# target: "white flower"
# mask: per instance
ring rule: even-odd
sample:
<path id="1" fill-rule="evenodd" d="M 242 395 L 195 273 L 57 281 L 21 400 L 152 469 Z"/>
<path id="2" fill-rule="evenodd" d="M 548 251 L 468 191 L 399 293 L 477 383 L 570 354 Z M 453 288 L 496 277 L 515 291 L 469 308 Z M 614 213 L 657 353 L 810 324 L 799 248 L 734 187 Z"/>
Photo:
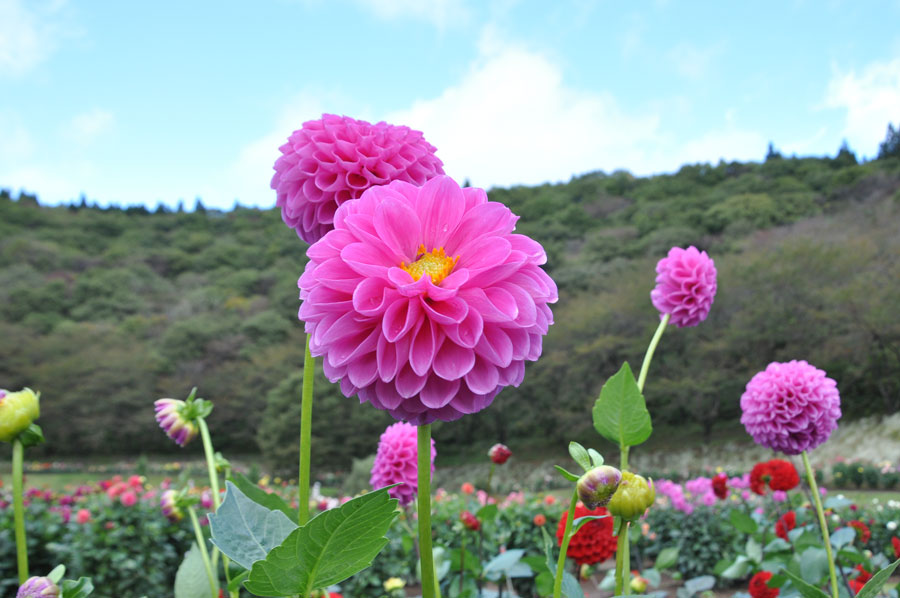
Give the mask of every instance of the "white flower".
<path id="1" fill-rule="evenodd" d="M 896 521 L 891 521 L 887 522 L 886 527 L 888 530 L 893 531 L 897 529 L 898 525 Z"/>

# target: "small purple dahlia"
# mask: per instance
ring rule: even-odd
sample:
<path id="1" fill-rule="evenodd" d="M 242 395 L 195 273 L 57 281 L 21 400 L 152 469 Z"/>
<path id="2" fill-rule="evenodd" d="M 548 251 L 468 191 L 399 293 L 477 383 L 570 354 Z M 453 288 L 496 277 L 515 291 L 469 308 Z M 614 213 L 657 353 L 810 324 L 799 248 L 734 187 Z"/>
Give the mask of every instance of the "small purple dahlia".
<path id="1" fill-rule="evenodd" d="M 417 463 L 418 452 L 417 443 L 417 428 L 405 422 L 398 422 L 389 426 L 381 436 L 370 478 L 370 485 L 375 489 L 399 483 L 400 485 L 390 489 L 389 494 L 399 500 L 400 505 L 405 506 L 416 499 L 418 478 Z M 435 441 L 431 438 L 431 470 L 433 474 L 436 454 Z"/>
<path id="2" fill-rule="evenodd" d="M 168 398 L 163 398 L 154 402 L 156 414 L 156 419 L 160 426 L 171 439 L 183 447 L 198 435 L 198 426 L 194 421 L 186 416 L 185 411 L 187 407 L 186 401 Z"/>
<path id="3" fill-rule="evenodd" d="M 656 267 L 656 286 L 651 293 L 652 303 L 662 315 L 669 314 L 671 323 L 678 327 L 695 326 L 707 318 L 717 290 L 717 272 L 713 261 L 705 251 L 699 251 L 694 245 L 686 249 L 674 247 L 669 251 L 667 256 L 659 261 Z"/>
<path id="4" fill-rule="evenodd" d="M 748 383 L 740 401 L 742 412 L 741 422 L 757 444 L 792 456 L 814 448 L 824 442 L 837 427 L 837 420 L 841 417 L 840 398 L 835 381 L 827 377 L 825 372 L 804 361 L 794 361 L 785 363 L 771 362 L 765 370 L 756 374 Z"/>
<path id="5" fill-rule="evenodd" d="M 335 215 L 335 228 L 308 250 L 309 261 L 299 281 L 302 304 L 298 314 L 311 338 L 309 347 L 313 356 L 323 356 L 324 373 L 333 382 L 340 380 L 342 392 L 390 413 L 393 417 L 420 426 L 437 420 L 451 421 L 486 408 L 503 387 L 522 383 L 525 361 L 537 361 L 542 349 L 542 339 L 553 319 L 549 304 L 557 301 L 557 286 L 540 266 L 547 261 L 543 247 L 527 236 L 513 233 L 518 218 L 503 204 L 489 201 L 485 192 L 476 188 L 462 188 L 449 177 L 439 176 L 419 187 L 400 181 L 369 189 L 360 199 L 343 204 Z"/>
<path id="6" fill-rule="evenodd" d="M 310 244 L 322 238 L 333 226 L 335 211 L 343 202 L 360 197 L 366 189 L 398 180 L 420 185 L 434 176 L 443 174 L 442 163 L 434 154 L 437 149 L 426 141 L 421 132 L 383 122 L 373 124 L 343 116 L 325 114 L 321 119 L 306 122 L 279 148 L 282 154 L 275 163 L 271 186 L 277 193 L 276 205 L 281 208 L 283 220 L 290 227 L 295 229 L 299 237 Z"/>
<path id="7" fill-rule="evenodd" d="M 58 598 L 60 593 L 59 587 L 53 581 L 46 577 L 31 577 L 23 584 L 19 588 L 15 598 Z"/>
<path id="8" fill-rule="evenodd" d="M 182 520 L 184 516 L 184 513 L 180 505 L 180 497 L 177 491 L 170 489 L 162 493 L 160 500 L 160 505 L 163 515 L 171 522 L 176 523 Z"/>

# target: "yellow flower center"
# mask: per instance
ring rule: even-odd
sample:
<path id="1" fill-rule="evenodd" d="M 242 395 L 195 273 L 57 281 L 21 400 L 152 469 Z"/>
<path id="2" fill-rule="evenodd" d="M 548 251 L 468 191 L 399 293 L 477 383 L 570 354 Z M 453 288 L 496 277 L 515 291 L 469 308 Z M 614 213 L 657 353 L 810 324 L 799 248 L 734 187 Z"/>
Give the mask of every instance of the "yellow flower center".
<path id="1" fill-rule="evenodd" d="M 429 274 L 432 284 L 437 284 L 452 272 L 452 270 L 460 256 L 453 258 L 448 257 L 442 247 L 427 252 L 424 245 L 420 245 L 417 255 L 417 259 L 409 264 L 403 262 L 400 267 L 411 275 L 414 280 L 419 280 L 423 274 Z"/>

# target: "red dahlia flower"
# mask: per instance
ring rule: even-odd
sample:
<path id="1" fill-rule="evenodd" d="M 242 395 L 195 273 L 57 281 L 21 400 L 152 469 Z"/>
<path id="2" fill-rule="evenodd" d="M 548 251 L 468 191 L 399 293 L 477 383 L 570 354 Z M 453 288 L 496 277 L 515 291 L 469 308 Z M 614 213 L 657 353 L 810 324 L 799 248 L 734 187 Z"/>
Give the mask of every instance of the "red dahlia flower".
<path id="1" fill-rule="evenodd" d="M 460 515 L 460 520 L 466 528 L 472 531 L 478 531 L 481 526 L 480 522 L 474 514 L 467 510 L 464 510 Z"/>
<path id="2" fill-rule="evenodd" d="M 615 555 L 617 541 L 613 534 L 613 519 L 611 516 L 602 519 L 592 520 L 586 524 L 571 538 L 567 551 L 567 556 L 575 560 L 578 565 L 589 565 L 599 563 Z M 591 511 L 579 502 L 576 506 L 574 516 L 575 520 L 582 517 L 608 515 L 608 510 L 603 506 Z M 562 543 L 568 516 L 568 512 L 564 512 L 558 525 L 557 532 L 558 546 Z"/>
<path id="3" fill-rule="evenodd" d="M 775 532 L 776 536 L 786 541 L 789 540 L 788 532 L 796 528 L 796 515 L 794 511 L 788 511 L 779 518 L 775 525 Z"/>
<path id="4" fill-rule="evenodd" d="M 766 492 L 766 487 L 772 475 L 771 469 L 768 461 L 758 463 L 753 467 L 750 473 L 750 489 L 755 493 L 759 495 L 764 495 Z"/>
<path id="5" fill-rule="evenodd" d="M 768 587 L 767 582 L 772 578 L 772 573 L 768 571 L 760 571 L 752 577 L 749 583 L 748 590 L 752 598 L 774 598 L 779 595 L 781 589 Z"/>
<path id="6" fill-rule="evenodd" d="M 872 578 L 872 574 L 863 568 L 862 564 L 858 564 L 855 569 L 859 574 L 854 578 L 849 580 L 848 583 L 854 594 L 855 595 L 859 593 L 868 581 Z"/>
<path id="7" fill-rule="evenodd" d="M 507 461 L 512 454 L 509 448 L 503 444 L 497 443 L 491 447 L 488 453 L 489 457 L 493 463 L 501 465 Z"/>
<path id="8" fill-rule="evenodd" d="M 768 482 L 769 487 L 773 490 L 789 491 L 797 487 L 800 481 L 798 473 L 793 464 L 788 461 L 780 459 L 773 459 L 768 462 L 771 477 Z"/>
<path id="9" fill-rule="evenodd" d="M 868 543 L 871 537 L 871 532 L 868 526 L 860 520 L 849 521 L 849 526 L 855 529 L 857 533 L 857 537 L 862 544 Z"/>
<path id="10" fill-rule="evenodd" d="M 718 498 L 723 500 L 727 498 L 728 492 L 728 487 L 727 483 L 728 477 L 724 472 L 718 474 L 712 478 L 712 488 L 714 493 Z"/>
<path id="11" fill-rule="evenodd" d="M 892 537 L 891 540 L 892 548 L 893 546 L 895 560 L 900 558 L 900 538 Z"/>

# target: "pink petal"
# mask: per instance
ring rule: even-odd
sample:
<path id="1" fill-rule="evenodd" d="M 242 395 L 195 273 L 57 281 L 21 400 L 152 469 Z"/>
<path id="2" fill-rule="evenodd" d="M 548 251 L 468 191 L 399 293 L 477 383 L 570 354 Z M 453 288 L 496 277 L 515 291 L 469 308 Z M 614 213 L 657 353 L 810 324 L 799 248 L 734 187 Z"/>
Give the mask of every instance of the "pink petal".
<path id="1" fill-rule="evenodd" d="M 455 343 L 463 347 L 472 348 L 476 346 L 481 338 L 484 324 L 483 319 L 477 310 L 470 308 L 464 320 L 457 325 L 444 325 L 443 329 L 446 335 Z"/>
<path id="2" fill-rule="evenodd" d="M 485 324 L 481 340 L 475 348 L 476 353 L 498 366 L 505 367 L 510 364 L 512 357 L 512 344 L 504 329 L 495 324 Z"/>
<path id="3" fill-rule="evenodd" d="M 444 335 L 442 334 L 438 337 L 435 332 L 433 323 L 426 319 L 415 335 L 410 348 L 409 363 L 415 373 L 419 375 L 426 375 L 429 371 L 438 347 L 438 343 Z"/>
<path id="4" fill-rule="evenodd" d="M 470 348 L 464 348 L 448 339 L 443 342 L 434 359 L 433 367 L 434 373 L 446 380 L 454 380 L 465 376 L 472 368 L 475 363 L 475 352 Z"/>
<path id="5" fill-rule="evenodd" d="M 465 199 L 458 185 L 450 177 L 438 176 L 426 183 L 419 191 L 417 210 L 420 215 L 422 238 L 427 250 L 444 247 L 462 218 L 465 205 Z"/>
<path id="6" fill-rule="evenodd" d="M 497 367 L 483 358 L 480 358 L 475 361 L 475 365 L 468 373 L 465 378 L 467 387 L 474 393 L 479 394 L 486 394 L 496 389 L 499 382 L 499 373 Z"/>
<path id="7" fill-rule="evenodd" d="M 404 202 L 393 199 L 389 199 L 379 205 L 375 212 L 373 224 L 386 246 L 393 251 L 395 260 L 398 264 L 403 261 L 414 261 L 420 242 L 420 229 L 421 225 L 415 211 Z"/>
<path id="8" fill-rule="evenodd" d="M 420 376 L 416 374 L 408 364 L 401 369 L 394 382 L 397 391 L 403 398 L 412 398 L 420 392 L 426 383 L 428 376 Z"/>
<path id="9" fill-rule="evenodd" d="M 455 297 L 444 301 L 422 301 L 422 306 L 425 312 L 430 319 L 437 324 L 442 325 L 458 324 L 464 320 L 469 311 L 468 304 L 464 301 Z"/>
<path id="10" fill-rule="evenodd" d="M 419 301 L 415 299 L 397 298 L 385 311 L 382 326 L 383 333 L 387 341 L 394 342 L 407 333 L 420 321 L 421 313 L 421 307 Z"/>
<path id="11" fill-rule="evenodd" d="M 359 313 L 366 316 L 374 316 L 382 314 L 389 306 L 399 298 L 395 290 L 388 288 L 384 280 L 379 278 L 365 278 L 357 287 L 354 291 L 352 298 L 352 304 L 355 310 Z"/>
<path id="12" fill-rule="evenodd" d="M 428 379 L 419 396 L 422 403 L 427 407 L 433 409 L 441 408 L 452 401 L 460 387 L 460 380 L 447 381 L 437 376 L 432 375 Z"/>

